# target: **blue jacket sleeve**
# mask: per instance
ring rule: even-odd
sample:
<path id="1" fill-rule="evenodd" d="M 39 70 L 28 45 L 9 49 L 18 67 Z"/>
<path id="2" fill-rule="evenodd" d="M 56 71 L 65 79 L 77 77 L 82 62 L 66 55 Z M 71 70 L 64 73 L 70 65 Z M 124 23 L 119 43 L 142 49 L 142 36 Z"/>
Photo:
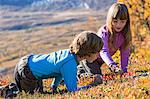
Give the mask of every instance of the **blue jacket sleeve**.
<path id="1" fill-rule="evenodd" d="M 84 86 L 82 86 L 77 89 L 78 91 L 91 88 L 93 86 L 89 84 L 90 85 Z"/>
<path id="2" fill-rule="evenodd" d="M 64 81 L 66 85 L 68 91 L 73 92 L 77 91 L 77 65 L 75 60 L 70 60 L 64 64 L 61 68 L 60 70 L 62 75 L 64 79 Z"/>
<path id="3" fill-rule="evenodd" d="M 51 88 L 53 88 L 57 87 L 62 79 L 62 76 L 60 75 L 54 78 L 53 79 L 51 86 Z"/>

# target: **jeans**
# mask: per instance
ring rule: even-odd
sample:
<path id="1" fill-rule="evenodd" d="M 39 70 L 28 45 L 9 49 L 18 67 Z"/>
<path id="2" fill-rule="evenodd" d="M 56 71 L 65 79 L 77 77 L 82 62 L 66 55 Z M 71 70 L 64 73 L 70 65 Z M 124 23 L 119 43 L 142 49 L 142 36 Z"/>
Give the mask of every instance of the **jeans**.
<path id="1" fill-rule="evenodd" d="M 32 94 L 36 91 L 43 92 L 43 85 L 42 80 L 40 80 L 36 79 L 32 73 L 32 72 L 28 66 L 28 59 L 30 55 L 28 55 L 23 57 L 19 60 L 19 61 L 15 68 L 14 73 L 15 80 L 18 87 L 20 91 L 24 90 L 26 93 L 30 93 Z"/>

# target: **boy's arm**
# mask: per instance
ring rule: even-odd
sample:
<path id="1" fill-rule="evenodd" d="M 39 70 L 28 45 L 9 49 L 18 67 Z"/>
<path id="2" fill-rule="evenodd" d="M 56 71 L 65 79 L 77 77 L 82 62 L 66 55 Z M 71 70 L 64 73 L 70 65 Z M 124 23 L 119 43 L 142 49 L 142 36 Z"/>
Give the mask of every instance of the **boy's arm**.
<path id="1" fill-rule="evenodd" d="M 62 76 L 60 75 L 54 78 L 53 79 L 51 86 L 52 89 L 56 89 L 62 79 Z"/>
<path id="2" fill-rule="evenodd" d="M 101 84 L 102 83 L 102 79 L 100 75 L 95 75 L 95 79 L 94 82 L 86 86 L 79 86 L 81 87 L 77 88 L 77 65 L 75 61 L 70 61 L 63 65 L 62 69 L 61 67 L 61 72 L 63 76 L 66 86 L 68 91 L 73 92 L 78 91 L 83 89 L 87 89 L 91 87 L 96 85 L 97 84 Z"/>
<path id="3" fill-rule="evenodd" d="M 68 91 L 73 92 L 77 91 L 77 64 L 75 60 L 70 60 L 64 64 L 60 70 L 62 75 L 64 79 L 64 81 L 66 85 Z"/>

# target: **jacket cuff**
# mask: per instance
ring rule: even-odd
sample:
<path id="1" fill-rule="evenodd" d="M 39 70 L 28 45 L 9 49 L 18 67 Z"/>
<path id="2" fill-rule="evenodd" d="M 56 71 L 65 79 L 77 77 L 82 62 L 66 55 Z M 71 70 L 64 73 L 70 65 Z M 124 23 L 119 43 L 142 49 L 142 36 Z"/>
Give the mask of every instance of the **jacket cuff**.
<path id="1" fill-rule="evenodd" d="M 117 67 L 118 65 L 117 66 L 118 63 L 113 62 L 115 63 L 111 63 L 110 62 L 109 67 Z"/>

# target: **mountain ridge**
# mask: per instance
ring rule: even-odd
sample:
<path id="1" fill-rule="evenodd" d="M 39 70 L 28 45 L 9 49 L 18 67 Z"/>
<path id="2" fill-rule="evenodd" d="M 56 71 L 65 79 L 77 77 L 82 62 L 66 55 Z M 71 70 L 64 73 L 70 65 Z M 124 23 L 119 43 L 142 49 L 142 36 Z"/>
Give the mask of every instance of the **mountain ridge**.
<path id="1" fill-rule="evenodd" d="M 53 11 L 58 10 L 60 11 L 70 9 L 82 8 L 89 9 L 100 10 L 98 9 L 106 8 L 106 7 L 111 5 L 113 3 L 117 1 L 115 0 L 0 0 L 0 5 L 3 6 L 9 6 L 18 7 L 20 9 L 26 8 L 36 10 L 46 10 Z"/>

